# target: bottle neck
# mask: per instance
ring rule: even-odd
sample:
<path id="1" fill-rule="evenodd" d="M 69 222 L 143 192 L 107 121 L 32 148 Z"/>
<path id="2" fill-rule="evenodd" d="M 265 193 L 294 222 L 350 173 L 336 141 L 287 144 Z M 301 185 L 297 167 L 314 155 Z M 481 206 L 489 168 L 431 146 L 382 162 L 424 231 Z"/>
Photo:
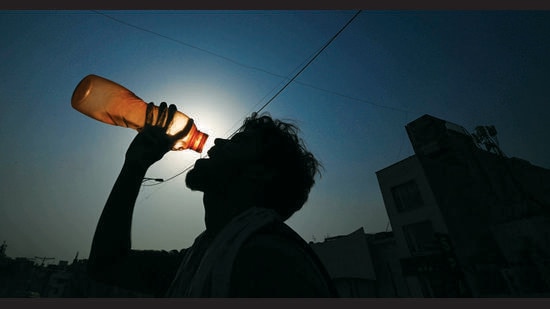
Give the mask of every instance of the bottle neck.
<path id="1" fill-rule="evenodd" d="M 192 119 L 189 119 L 185 127 L 179 132 L 183 132 L 184 136 L 174 144 L 172 150 L 180 150 L 189 149 L 201 153 L 205 144 L 206 140 L 208 139 L 208 135 L 198 130 Z"/>
<path id="2" fill-rule="evenodd" d="M 193 128 L 189 134 L 189 144 L 188 148 L 197 152 L 200 153 L 202 152 L 204 145 L 209 136 L 207 134 L 197 130 L 195 126 L 193 126 Z"/>

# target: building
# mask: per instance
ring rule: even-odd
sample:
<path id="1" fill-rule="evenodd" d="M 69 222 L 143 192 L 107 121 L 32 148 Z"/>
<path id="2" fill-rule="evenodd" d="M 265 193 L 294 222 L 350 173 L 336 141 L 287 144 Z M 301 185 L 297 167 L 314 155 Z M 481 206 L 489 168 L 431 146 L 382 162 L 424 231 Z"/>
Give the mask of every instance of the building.
<path id="1" fill-rule="evenodd" d="M 362 228 L 347 235 L 326 238 L 324 242 L 316 243 L 309 243 L 324 264 L 335 285 L 341 297 L 409 297 L 408 291 L 399 267 L 399 261 L 396 257 L 397 248 L 392 232 L 383 232 L 375 234 L 366 234 Z"/>
<path id="2" fill-rule="evenodd" d="M 347 297 L 550 297 L 550 170 L 533 165 L 522 159 L 506 157 L 497 145 L 495 127 L 479 127 L 471 134 L 461 126 L 425 114 L 405 127 L 416 154 L 376 172 L 386 209 L 392 226 L 392 232 L 366 234 L 360 229 L 348 235 L 327 238 L 324 242 L 310 244 L 324 263 L 341 295 Z"/>
<path id="3" fill-rule="evenodd" d="M 32 297 L 39 294 L 38 291 L 41 287 L 41 282 L 39 279 L 42 277 L 40 272 L 36 270 L 35 266 L 33 261 L 29 259 L 20 257 L 13 259 L 4 256 L 0 258 L 0 297 Z"/>
<path id="4" fill-rule="evenodd" d="M 375 288 L 374 284 L 376 277 L 367 240 L 362 229 L 360 229 L 355 232 L 348 235 L 328 238 L 322 243 L 316 244 L 310 244 L 311 246 L 321 259 L 334 282 L 335 286 L 342 297 L 371 297 L 375 296 Z"/>
<path id="5" fill-rule="evenodd" d="M 377 172 L 378 181 L 393 231 L 403 274 L 413 297 L 487 297 L 526 296 L 533 297 L 550 295 L 550 170 L 535 166 L 524 160 L 504 157 L 494 140 L 496 130 L 484 136 L 470 134 L 460 126 L 425 114 L 405 127 L 416 154 Z"/>
<path id="6" fill-rule="evenodd" d="M 67 297 L 71 298 L 104 297 L 130 298 L 141 297 L 154 297 L 151 295 L 128 290 L 114 286 L 106 285 L 89 278 L 86 269 L 87 260 L 78 260 L 76 256 L 71 264 L 66 261 L 61 261 L 57 264 L 51 264 L 47 265 L 35 263 L 34 259 L 20 257 L 13 259 L 5 255 L 7 245 L 4 243 L 0 249 L 0 298 L 20 298 L 37 297 L 52 298 Z"/>

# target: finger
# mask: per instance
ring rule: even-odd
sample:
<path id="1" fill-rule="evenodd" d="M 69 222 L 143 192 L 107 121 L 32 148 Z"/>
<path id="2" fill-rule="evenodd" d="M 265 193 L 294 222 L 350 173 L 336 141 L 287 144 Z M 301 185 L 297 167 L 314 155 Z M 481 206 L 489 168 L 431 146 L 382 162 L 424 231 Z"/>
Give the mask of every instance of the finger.
<path id="1" fill-rule="evenodd" d="M 172 123 L 173 119 L 174 116 L 177 110 L 177 108 L 174 104 L 170 104 L 170 105 L 168 108 L 167 116 L 164 127 L 163 127 L 165 131 L 167 130 Z"/>
<path id="2" fill-rule="evenodd" d="M 151 102 L 147 104 L 145 122 L 144 127 L 149 126 L 151 126 L 153 123 L 153 116 L 154 118 L 153 112 L 154 108 L 154 104 L 155 103 Z"/>
<path id="3" fill-rule="evenodd" d="M 192 127 L 193 127 L 194 121 L 192 118 L 190 118 L 185 127 L 180 131 L 173 136 L 173 140 L 175 141 L 182 138 L 188 134 Z"/>
<path id="4" fill-rule="evenodd" d="M 156 126 L 160 126 L 163 127 L 166 120 L 167 106 L 166 102 L 161 102 L 161 104 L 159 106 L 158 114 L 157 119 Z"/>

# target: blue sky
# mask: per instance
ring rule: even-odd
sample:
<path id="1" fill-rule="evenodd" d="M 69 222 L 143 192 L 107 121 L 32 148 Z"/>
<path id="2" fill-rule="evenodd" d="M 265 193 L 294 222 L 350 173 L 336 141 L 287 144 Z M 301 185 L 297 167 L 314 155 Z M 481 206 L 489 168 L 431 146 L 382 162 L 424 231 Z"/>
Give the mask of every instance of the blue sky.
<path id="1" fill-rule="evenodd" d="M 123 162 L 124 154 L 136 131 L 102 124 L 79 113 L 70 107 L 71 93 L 80 79 L 93 72 L 124 85 L 147 102 L 169 102 L 194 119 L 200 129 L 215 137 L 226 137 L 238 127 L 244 117 L 262 106 L 357 12 L 353 11 L 327 11 L 0 11 L 2 111 L 0 115 L 0 141 L 3 150 L 0 159 L 0 241 L 7 241 L 9 256 L 46 256 L 69 261 L 76 253 L 87 258 L 97 220 Z M 294 120 L 300 127 L 307 146 L 324 164 L 324 171 L 303 210 L 287 221 L 306 241 L 321 241 L 327 236 L 347 234 L 363 226 L 366 232 L 385 231 L 388 223 L 375 172 L 413 154 L 403 126 L 426 113 L 461 125 L 471 132 L 478 125 L 495 125 L 503 152 L 549 169 L 548 127 L 550 80 L 550 12 L 522 11 L 363 11 L 302 74 L 264 109 L 274 117 Z M 163 184 L 143 187 L 134 212 L 133 247 L 139 249 L 170 249 L 187 247 L 204 228 L 201 193 L 187 190 L 183 174 Z M 190 151 L 171 152 L 149 170 L 148 177 L 171 178 L 193 163 L 200 156 Z"/>

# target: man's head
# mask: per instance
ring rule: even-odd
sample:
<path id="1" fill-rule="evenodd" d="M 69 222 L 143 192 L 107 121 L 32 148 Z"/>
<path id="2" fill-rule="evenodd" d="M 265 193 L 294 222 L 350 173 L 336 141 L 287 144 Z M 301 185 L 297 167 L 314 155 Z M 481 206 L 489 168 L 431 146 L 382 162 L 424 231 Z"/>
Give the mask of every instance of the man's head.
<path id="1" fill-rule="evenodd" d="M 186 181 L 188 187 L 193 190 L 203 191 L 206 199 L 207 194 L 229 199 L 233 202 L 254 203 L 256 205 L 245 205 L 245 207 L 259 206 L 274 209 L 286 220 L 295 212 L 301 208 L 307 199 L 311 188 L 315 182 L 315 176 L 319 171 L 320 164 L 306 148 L 303 142 L 298 136 L 298 128 L 293 124 L 273 119 L 267 114 L 260 115 L 253 113 L 243 124 L 236 134 L 229 140 L 216 139 L 215 146 L 208 151 L 209 159 L 200 159 L 195 163 L 195 167 L 187 174 Z"/>

